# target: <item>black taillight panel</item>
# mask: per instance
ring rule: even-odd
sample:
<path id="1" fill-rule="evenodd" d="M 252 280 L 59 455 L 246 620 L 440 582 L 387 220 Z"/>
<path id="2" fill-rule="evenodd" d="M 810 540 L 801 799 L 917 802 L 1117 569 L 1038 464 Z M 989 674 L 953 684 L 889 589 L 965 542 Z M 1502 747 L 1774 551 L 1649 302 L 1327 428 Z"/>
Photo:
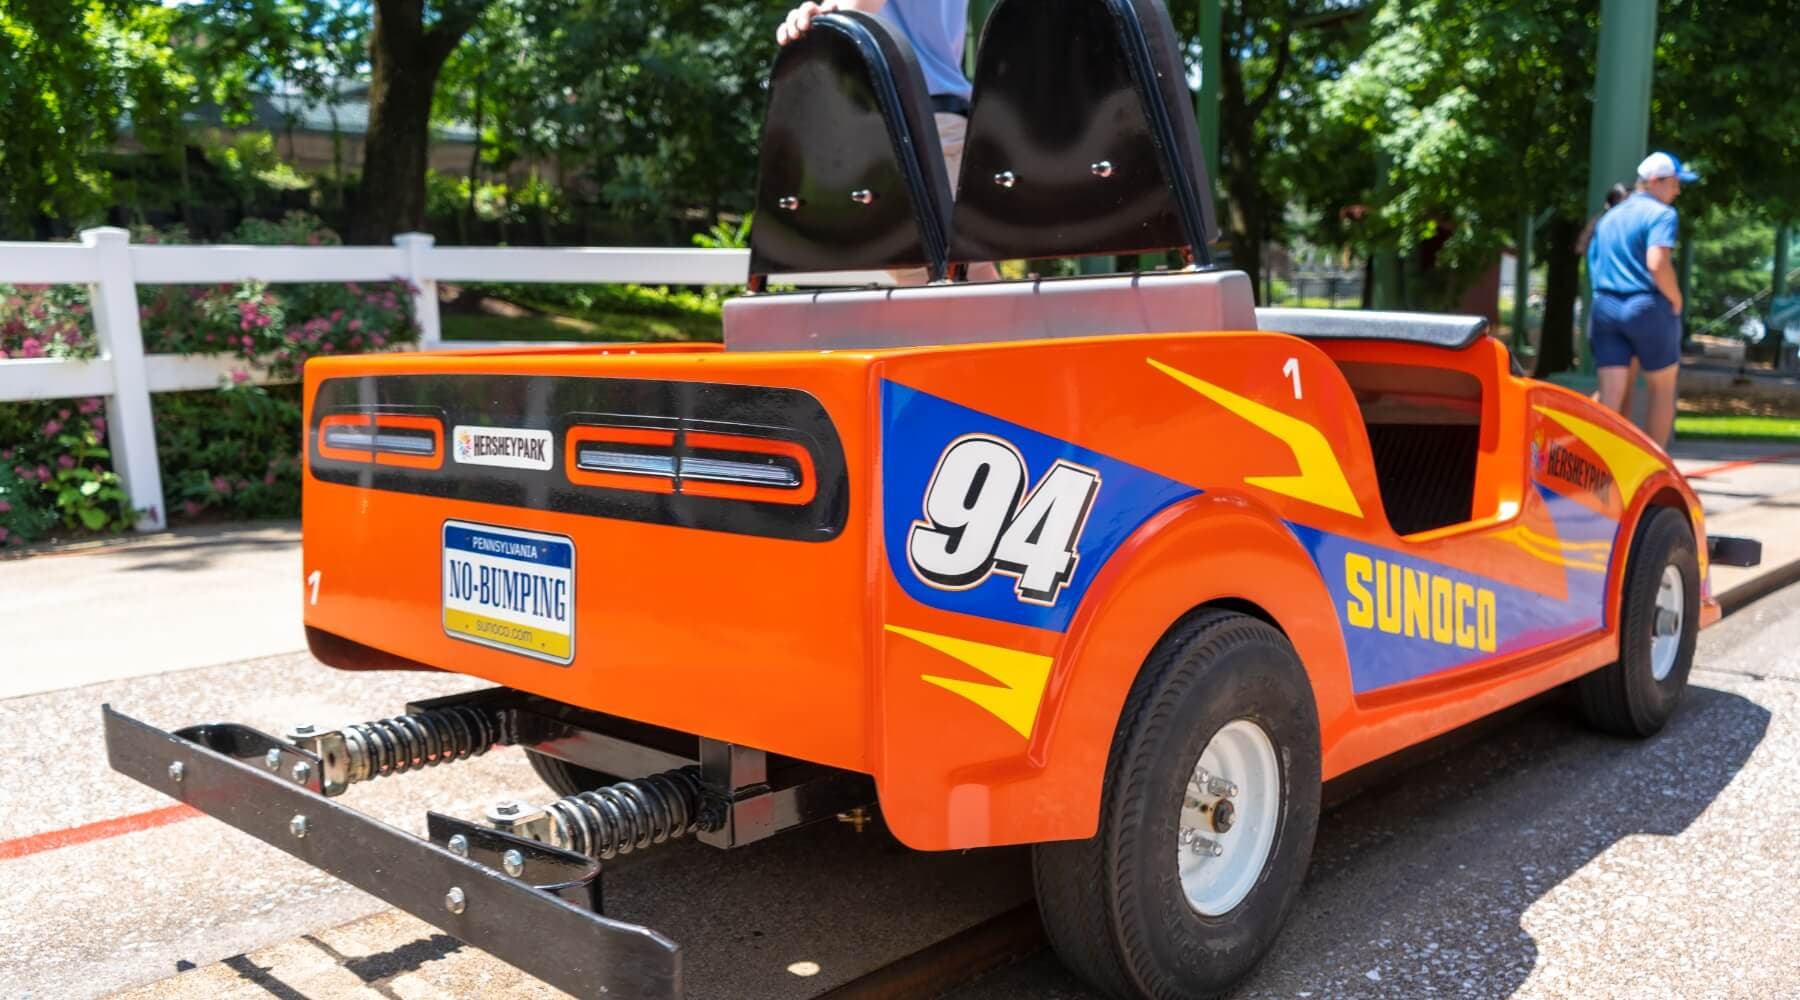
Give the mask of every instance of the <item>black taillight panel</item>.
<path id="1" fill-rule="evenodd" d="M 512 375 L 395 375 L 329 379 L 320 384 L 307 434 L 313 476 L 322 482 L 570 513 L 798 540 L 825 541 L 840 534 L 849 514 L 849 484 L 841 442 L 824 407 L 811 394 L 794 389 L 656 380 Z M 380 426 L 382 414 L 430 418 L 442 428 L 436 444 L 443 461 L 433 469 L 391 461 L 347 461 L 344 444 L 422 448 L 403 431 Z"/>

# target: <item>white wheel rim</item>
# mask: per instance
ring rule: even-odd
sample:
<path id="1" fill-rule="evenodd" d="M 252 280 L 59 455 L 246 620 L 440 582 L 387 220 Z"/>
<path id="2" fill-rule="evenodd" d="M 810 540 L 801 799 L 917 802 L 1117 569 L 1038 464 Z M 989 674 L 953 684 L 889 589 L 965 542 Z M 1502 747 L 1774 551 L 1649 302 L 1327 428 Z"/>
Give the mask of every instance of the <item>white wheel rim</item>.
<path id="1" fill-rule="evenodd" d="M 1673 670 L 1682 637 L 1685 606 L 1685 592 L 1683 579 L 1678 566 L 1665 566 L 1659 586 L 1652 624 L 1651 660 L 1653 678 L 1659 682 L 1667 678 Z"/>
<path id="2" fill-rule="evenodd" d="M 1180 881 L 1189 904 L 1200 914 L 1219 917 L 1239 905 L 1253 888 L 1266 863 L 1273 844 L 1280 803 L 1279 764 L 1273 743 L 1259 724 L 1239 718 L 1220 729 L 1207 744 L 1185 789 L 1175 848 Z M 1224 831 L 1218 830 L 1220 816 L 1226 820 Z"/>

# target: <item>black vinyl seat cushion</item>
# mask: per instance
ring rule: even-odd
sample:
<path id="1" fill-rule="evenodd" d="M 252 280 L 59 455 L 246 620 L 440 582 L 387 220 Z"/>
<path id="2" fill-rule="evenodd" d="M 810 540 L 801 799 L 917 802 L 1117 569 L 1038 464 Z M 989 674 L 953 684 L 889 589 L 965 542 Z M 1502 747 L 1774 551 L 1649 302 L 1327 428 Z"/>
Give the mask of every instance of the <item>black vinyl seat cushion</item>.
<path id="1" fill-rule="evenodd" d="M 1481 427 L 1475 424 L 1368 424 L 1367 429 L 1382 501 L 1394 532 L 1405 535 L 1470 521 Z"/>
<path id="2" fill-rule="evenodd" d="M 1206 244 L 1217 237 L 1210 194 L 1175 31 L 1161 0 L 1000 0 L 986 22 L 977 57 L 971 113 L 953 217 L 950 255 L 953 262 L 1190 249 L 1198 262 L 1207 261 Z"/>
<path id="3" fill-rule="evenodd" d="M 951 206 L 950 187 L 924 77 L 910 45 L 873 17 L 851 10 L 816 16 L 808 33 L 781 48 L 771 73 L 769 101 L 761 134 L 755 222 L 751 230 L 751 278 L 779 273 L 925 267 L 938 279 L 945 270 Z"/>

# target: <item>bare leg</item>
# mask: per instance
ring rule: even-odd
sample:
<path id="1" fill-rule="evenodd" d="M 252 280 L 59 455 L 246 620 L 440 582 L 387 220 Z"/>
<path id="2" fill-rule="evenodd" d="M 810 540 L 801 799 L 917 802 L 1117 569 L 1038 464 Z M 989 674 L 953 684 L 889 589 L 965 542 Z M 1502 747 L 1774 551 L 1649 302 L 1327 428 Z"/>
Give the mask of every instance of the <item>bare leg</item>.
<path id="1" fill-rule="evenodd" d="M 1640 362 L 1635 356 L 1630 361 L 1627 376 L 1617 410 L 1628 421 L 1633 421 L 1635 390 L 1640 373 Z"/>
<path id="2" fill-rule="evenodd" d="M 1649 395 L 1646 433 L 1660 446 L 1667 450 L 1671 442 L 1679 367 L 1679 363 L 1645 374 Z"/>
<path id="3" fill-rule="evenodd" d="M 1631 370 L 1624 366 L 1598 368 L 1597 372 L 1598 380 L 1598 401 L 1607 408 L 1619 413 L 1619 406 L 1628 391 L 1628 378 Z"/>

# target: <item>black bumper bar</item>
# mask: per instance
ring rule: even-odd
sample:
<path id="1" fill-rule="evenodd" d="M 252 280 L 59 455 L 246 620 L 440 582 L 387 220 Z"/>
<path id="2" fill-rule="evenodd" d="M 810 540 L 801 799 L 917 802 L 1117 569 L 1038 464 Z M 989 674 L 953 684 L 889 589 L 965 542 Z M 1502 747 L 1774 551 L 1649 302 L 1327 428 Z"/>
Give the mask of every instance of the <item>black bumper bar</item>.
<path id="1" fill-rule="evenodd" d="M 1762 544 L 1759 540 L 1735 536 L 1709 535 L 1707 539 L 1708 557 L 1711 564 L 1748 567 L 1760 565 Z"/>
<path id="2" fill-rule="evenodd" d="M 116 712 L 109 705 L 102 708 L 110 767 L 231 825 L 405 911 L 573 995 L 663 999 L 683 996 L 679 946 L 650 929 L 600 915 L 600 865 L 582 856 L 432 812 L 427 841 L 336 804 L 319 792 L 320 761 L 309 753 L 249 728 L 232 724 L 195 726 L 170 734 Z M 525 859 L 519 879 L 504 873 L 500 858 L 512 849 Z"/>

